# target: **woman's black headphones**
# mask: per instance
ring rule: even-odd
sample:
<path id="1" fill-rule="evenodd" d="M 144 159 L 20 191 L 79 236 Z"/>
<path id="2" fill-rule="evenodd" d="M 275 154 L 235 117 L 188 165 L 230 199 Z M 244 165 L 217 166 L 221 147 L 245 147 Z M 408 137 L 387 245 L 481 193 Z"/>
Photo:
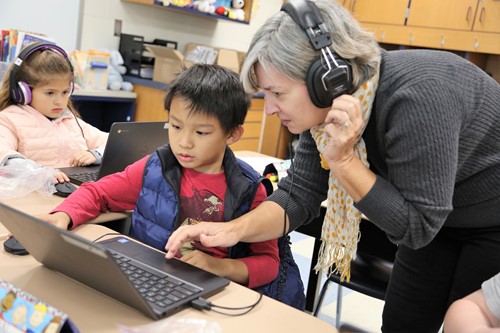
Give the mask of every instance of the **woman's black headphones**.
<path id="1" fill-rule="evenodd" d="M 63 56 L 67 61 L 73 73 L 73 67 L 66 52 L 61 48 L 54 44 L 48 43 L 36 42 L 25 47 L 14 62 L 10 75 L 9 80 L 10 96 L 15 102 L 24 105 L 30 104 L 32 97 L 31 89 L 27 83 L 22 81 L 16 82 L 16 75 L 24 61 L 33 53 L 37 51 L 41 51 L 50 50 Z M 73 82 L 71 82 L 70 89 L 70 95 L 73 91 Z"/>
<path id="2" fill-rule="evenodd" d="M 326 28 L 318 8 L 313 1 L 306 0 L 289 0 L 282 6 L 281 10 L 287 13 L 306 33 L 313 48 L 318 51 L 321 51 L 322 55 L 314 60 L 309 67 L 306 76 L 306 84 L 310 98 L 314 105 L 320 108 L 330 107 L 333 103 L 333 99 L 345 93 L 349 93 L 353 90 L 352 71 L 351 65 L 345 60 L 331 51 L 329 47 L 332 43 L 330 34 Z"/>

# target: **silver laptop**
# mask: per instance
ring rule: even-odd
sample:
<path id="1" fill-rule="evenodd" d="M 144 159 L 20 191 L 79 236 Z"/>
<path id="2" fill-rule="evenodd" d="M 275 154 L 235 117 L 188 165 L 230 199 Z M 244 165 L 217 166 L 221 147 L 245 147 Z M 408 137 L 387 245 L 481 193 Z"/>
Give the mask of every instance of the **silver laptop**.
<path id="1" fill-rule="evenodd" d="M 189 306 L 192 301 L 200 297 L 206 298 L 220 291 L 229 284 L 228 280 L 176 259 L 165 259 L 165 253 L 153 249 L 122 236 L 95 243 L 4 204 L 0 203 L 0 221 L 25 247 L 34 258 L 48 268 L 59 272 L 115 299 L 137 310 L 154 319 L 162 318 L 177 312 Z"/>
<path id="2" fill-rule="evenodd" d="M 110 174 L 122 171 L 129 165 L 149 154 L 153 153 L 158 147 L 168 143 L 168 123 L 164 122 L 114 122 L 111 127 L 102 160 L 100 166 L 76 167 L 72 167 L 60 168 L 70 179 L 73 184 L 79 185 L 85 182 L 95 181 Z"/>

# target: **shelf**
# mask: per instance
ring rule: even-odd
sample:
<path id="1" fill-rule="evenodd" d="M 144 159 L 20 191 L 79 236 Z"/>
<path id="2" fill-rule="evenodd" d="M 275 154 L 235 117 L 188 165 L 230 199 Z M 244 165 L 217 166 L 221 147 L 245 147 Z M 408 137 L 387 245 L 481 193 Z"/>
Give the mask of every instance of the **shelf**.
<path id="1" fill-rule="evenodd" d="M 166 7 L 157 1 L 153 0 L 120 0 L 123 2 L 135 3 L 149 6 L 153 6 L 163 10 L 172 11 L 184 14 L 192 15 L 205 18 L 228 21 L 236 23 L 245 24 L 249 25 L 250 21 L 252 2 L 251 0 L 246 0 L 244 9 L 245 15 L 245 20 L 240 20 L 232 19 L 222 15 L 208 13 L 199 11 L 199 10 L 192 8 L 181 7 L 170 4 Z"/>
<path id="2" fill-rule="evenodd" d="M 94 90 L 80 89 L 76 89 L 72 94 L 72 96 L 76 96 L 80 97 L 87 96 L 97 97 L 118 98 L 128 98 L 135 99 L 136 97 L 136 93 L 134 92 L 119 90 L 121 91 L 105 90 Z"/>

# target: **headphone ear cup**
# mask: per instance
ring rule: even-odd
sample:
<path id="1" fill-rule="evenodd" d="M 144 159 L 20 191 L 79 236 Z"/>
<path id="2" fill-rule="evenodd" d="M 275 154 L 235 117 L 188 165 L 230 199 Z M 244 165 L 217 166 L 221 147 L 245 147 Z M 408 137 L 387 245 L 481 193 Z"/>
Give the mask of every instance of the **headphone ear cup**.
<path id="1" fill-rule="evenodd" d="M 18 82 L 18 87 L 13 90 L 13 97 L 16 103 L 18 103 L 24 105 L 30 104 L 32 100 L 32 93 L 31 89 L 28 84 L 22 81 Z M 70 90 L 69 94 L 71 95 L 73 93 L 74 89 L 74 84 L 72 81 L 70 84 Z"/>
<path id="2" fill-rule="evenodd" d="M 15 92 L 16 92 L 16 102 L 17 102 L 23 105 L 27 105 L 27 104 L 31 103 L 32 97 L 32 93 L 30 88 L 27 83 L 23 82 L 24 81 L 19 81 L 18 83 L 18 87 Z"/>
<path id="3" fill-rule="evenodd" d="M 310 98 L 314 105 L 320 108 L 324 108 L 328 107 L 332 105 L 333 99 L 332 95 L 325 89 L 322 78 L 326 71 L 323 66 L 319 57 L 316 60 L 312 62 L 308 69 L 306 76 L 306 83 L 308 91 Z"/>
<path id="4" fill-rule="evenodd" d="M 352 73 L 351 66 L 341 58 L 335 57 L 338 67 L 333 62 L 330 72 L 325 68 L 320 57 L 313 61 L 308 70 L 306 76 L 306 83 L 311 100 L 316 107 L 323 108 L 329 107 L 333 104 L 333 99 L 343 94 L 350 93 L 352 89 Z"/>

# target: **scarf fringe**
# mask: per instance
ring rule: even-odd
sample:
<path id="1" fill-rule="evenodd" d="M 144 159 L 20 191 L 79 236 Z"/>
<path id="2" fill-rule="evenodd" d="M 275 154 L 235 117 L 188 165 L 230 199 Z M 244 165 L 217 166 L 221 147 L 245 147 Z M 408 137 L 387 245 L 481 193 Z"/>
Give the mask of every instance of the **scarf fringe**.
<path id="1" fill-rule="evenodd" d="M 313 268 L 317 273 L 321 271 L 325 273 L 328 278 L 333 274 L 340 275 L 340 280 L 342 283 L 345 279 L 349 283 L 351 274 L 351 261 L 356 259 L 357 245 L 357 241 L 353 242 L 345 242 L 341 245 L 338 240 L 328 240 L 322 237 L 322 243 L 319 250 L 317 265 Z M 356 238 L 358 241 L 360 236 L 359 231 L 359 226 L 360 218 L 357 222 L 349 223 L 353 230 L 356 234 Z"/>

